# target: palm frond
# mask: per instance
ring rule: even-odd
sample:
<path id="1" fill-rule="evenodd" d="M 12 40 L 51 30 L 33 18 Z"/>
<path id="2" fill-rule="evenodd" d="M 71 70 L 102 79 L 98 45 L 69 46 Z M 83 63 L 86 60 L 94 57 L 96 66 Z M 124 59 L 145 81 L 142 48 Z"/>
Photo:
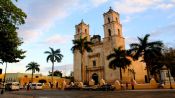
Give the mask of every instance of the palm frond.
<path id="1" fill-rule="evenodd" d="M 136 48 L 140 47 L 140 44 L 136 43 L 133 43 L 131 44 L 130 45 L 131 48 Z"/>
<path id="2" fill-rule="evenodd" d="M 25 70 L 28 71 L 32 70 L 32 72 L 35 72 L 35 70 L 38 70 L 40 65 L 38 63 L 34 62 L 31 62 L 27 65 L 26 66 L 27 69 Z"/>
<path id="3" fill-rule="evenodd" d="M 107 56 L 107 60 L 108 60 L 112 59 L 116 57 L 116 54 L 115 53 L 111 53 L 111 54 Z"/>
<path id="4" fill-rule="evenodd" d="M 87 37 L 82 38 L 81 36 L 80 39 L 72 40 L 73 44 L 74 45 L 71 49 L 73 53 L 77 50 L 82 54 L 84 51 L 91 52 L 92 52 L 91 45 L 92 45 L 94 44 L 90 41 L 87 41 Z"/>
<path id="5" fill-rule="evenodd" d="M 47 63 L 49 60 L 54 61 L 50 59 L 53 57 L 51 56 L 53 55 L 48 55 L 46 59 Z"/>
<path id="6" fill-rule="evenodd" d="M 109 60 L 110 60 L 109 64 L 109 68 L 116 69 L 118 67 L 119 68 L 126 69 L 131 63 L 130 59 L 127 58 L 127 55 L 126 50 L 125 50 L 120 47 L 115 49 L 114 48 L 114 52 L 108 55 L 107 58 Z"/>
<path id="7" fill-rule="evenodd" d="M 51 54 L 51 52 L 50 51 L 46 51 L 43 53 L 47 54 Z"/>
<path id="8" fill-rule="evenodd" d="M 54 53 L 54 49 L 50 47 L 49 47 L 51 51 L 52 55 Z"/>

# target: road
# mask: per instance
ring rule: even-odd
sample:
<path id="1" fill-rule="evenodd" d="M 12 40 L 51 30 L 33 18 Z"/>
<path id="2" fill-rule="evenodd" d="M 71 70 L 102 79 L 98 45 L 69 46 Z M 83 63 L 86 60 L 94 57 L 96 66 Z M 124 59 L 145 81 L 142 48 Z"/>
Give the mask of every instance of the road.
<path id="1" fill-rule="evenodd" d="M 3 95 L 0 95 L 0 98 L 175 98 L 175 90 L 165 89 L 162 90 L 160 89 L 156 90 L 137 90 L 113 91 L 69 91 L 51 90 L 37 90 L 27 91 L 23 90 L 19 91 L 7 92 Z"/>

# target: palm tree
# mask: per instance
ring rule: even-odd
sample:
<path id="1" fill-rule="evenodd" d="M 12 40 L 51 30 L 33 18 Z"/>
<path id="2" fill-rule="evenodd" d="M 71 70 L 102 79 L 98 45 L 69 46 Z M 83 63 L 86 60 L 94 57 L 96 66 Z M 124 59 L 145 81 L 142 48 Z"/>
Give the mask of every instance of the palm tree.
<path id="1" fill-rule="evenodd" d="M 110 60 L 109 64 L 109 68 L 114 69 L 118 68 L 116 67 L 120 68 L 120 78 L 122 81 L 122 69 L 126 70 L 125 69 L 131 64 L 131 62 L 129 58 L 127 58 L 127 54 L 126 50 L 122 50 L 120 46 L 119 48 L 115 48 L 114 51 L 114 53 L 112 53 L 107 56 L 107 60 Z"/>
<path id="2" fill-rule="evenodd" d="M 32 77 L 31 82 L 33 82 L 33 75 L 35 72 L 36 71 L 40 72 L 38 71 L 40 71 L 39 65 L 40 66 L 38 63 L 34 62 L 30 62 L 26 67 L 27 68 L 26 71 L 27 71 L 31 70 L 32 72 Z"/>
<path id="3" fill-rule="evenodd" d="M 81 74 L 81 79 L 84 83 L 84 69 L 85 67 L 83 62 L 84 54 L 87 50 L 87 52 L 92 52 L 92 50 L 90 46 L 94 44 L 92 42 L 87 40 L 87 37 L 82 38 L 81 36 L 80 39 L 72 40 L 74 45 L 71 49 L 73 52 L 74 53 L 77 51 L 75 50 L 79 51 L 79 52 L 81 55 L 81 70 L 82 76 Z"/>
<path id="4" fill-rule="evenodd" d="M 147 34 L 142 38 L 138 37 L 139 43 L 134 43 L 130 44 L 131 49 L 129 50 L 133 52 L 131 53 L 134 53 L 134 57 L 133 55 L 134 60 L 138 60 L 139 57 L 143 57 L 143 61 L 146 63 L 146 67 L 147 71 L 148 81 L 150 80 L 150 69 L 153 62 L 155 62 L 155 61 L 154 57 L 155 58 L 160 55 L 161 55 L 161 51 L 163 46 L 163 43 L 160 41 L 158 41 L 148 42 L 148 39 L 150 35 L 148 34 Z"/>
<path id="5" fill-rule="evenodd" d="M 62 58 L 63 58 L 63 56 L 60 52 L 62 51 L 59 49 L 54 50 L 53 48 L 49 47 L 51 51 L 46 51 L 43 53 L 48 54 L 47 59 L 46 59 L 48 63 L 49 59 L 52 63 L 52 83 L 53 85 L 53 81 L 54 69 L 54 63 L 57 62 L 59 62 L 57 63 L 61 62 Z M 51 87 L 52 89 L 52 86 Z"/>

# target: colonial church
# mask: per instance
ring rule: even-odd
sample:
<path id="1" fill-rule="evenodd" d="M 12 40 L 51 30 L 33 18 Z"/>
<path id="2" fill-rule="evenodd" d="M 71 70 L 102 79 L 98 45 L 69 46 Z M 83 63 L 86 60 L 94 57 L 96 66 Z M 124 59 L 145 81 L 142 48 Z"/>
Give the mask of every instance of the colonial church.
<path id="1" fill-rule="evenodd" d="M 100 35 L 93 35 L 91 38 L 89 30 L 89 25 L 85 23 L 82 21 L 77 25 L 75 27 L 75 32 L 74 39 L 79 39 L 81 35 L 82 38 L 87 37 L 88 41 L 91 41 L 95 44 L 91 47 L 93 51 L 94 52 L 85 52 L 85 56 L 83 62 L 84 60 L 83 72 L 81 72 L 81 55 L 77 50 L 74 54 L 74 77 L 75 81 L 89 81 L 92 79 L 96 82 L 94 83 L 99 83 L 100 80 L 103 79 L 107 82 L 113 82 L 116 80 L 121 80 L 120 78 L 120 74 L 119 69 L 114 70 L 109 68 L 108 63 L 109 65 L 109 61 L 107 60 L 107 56 L 113 52 L 114 48 L 121 47 L 124 49 L 125 49 L 125 38 L 123 37 L 122 30 L 122 25 L 120 21 L 119 13 L 110 8 L 107 12 L 103 14 L 104 20 L 103 28 L 104 30 L 104 37 L 102 40 Z M 122 80 L 125 81 L 131 81 L 129 80 L 134 79 L 138 82 L 145 82 L 146 75 L 145 64 L 139 61 L 132 61 L 132 64 L 125 70 L 126 71 L 122 70 Z"/>

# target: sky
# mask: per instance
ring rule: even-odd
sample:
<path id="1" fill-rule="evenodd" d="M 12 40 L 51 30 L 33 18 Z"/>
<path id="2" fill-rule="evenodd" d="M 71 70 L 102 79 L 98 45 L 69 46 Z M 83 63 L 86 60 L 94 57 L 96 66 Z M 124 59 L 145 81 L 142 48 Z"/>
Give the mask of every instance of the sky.
<path id="1" fill-rule="evenodd" d="M 120 18 L 123 29 L 123 35 L 125 38 L 126 48 L 128 49 L 130 43 L 137 42 L 137 37 L 142 37 L 146 34 L 151 34 L 150 41 L 155 41 L 159 40 L 164 42 L 166 46 L 171 47 L 175 47 L 175 0 L 18 0 L 18 2 L 14 2 L 16 6 L 22 9 L 27 15 L 26 23 L 20 26 L 18 32 L 19 37 L 22 38 L 23 42 L 24 42 L 20 48 L 26 51 L 24 59 L 17 63 L 8 64 L 7 72 L 15 72 L 25 73 L 26 65 L 32 61 L 37 62 L 40 66 L 40 73 L 47 75 L 52 66 L 51 62 L 46 62 L 47 54 L 44 54 L 45 51 L 50 51 L 49 47 L 56 49 L 61 49 L 61 52 L 64 56 L 60 63 L 55 63 L 55 70 L 59 70 L 63 72 L 64 75 L 69 75 L 73 68 L 73 55 L 71 50 L 70 50 L 73 45 L 72 42 L 75 32 L 75 25 L 79 24 L 83 18 L 85 23 L 90 25 L 90 35 L 98 34 L 104 37 L 103 26 L 103 13 L 107 12 L 109 9 L 111 7 L 120 14 Z M 5 65 L 0 65 L 0 67 L 4 69 Z M 31 73 L 30 71 L 26 73 Z"/>

